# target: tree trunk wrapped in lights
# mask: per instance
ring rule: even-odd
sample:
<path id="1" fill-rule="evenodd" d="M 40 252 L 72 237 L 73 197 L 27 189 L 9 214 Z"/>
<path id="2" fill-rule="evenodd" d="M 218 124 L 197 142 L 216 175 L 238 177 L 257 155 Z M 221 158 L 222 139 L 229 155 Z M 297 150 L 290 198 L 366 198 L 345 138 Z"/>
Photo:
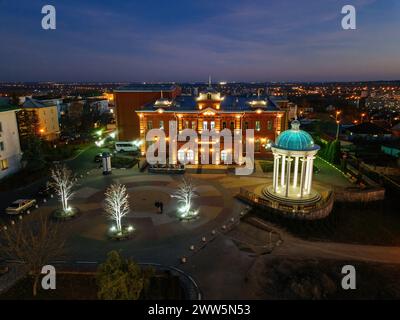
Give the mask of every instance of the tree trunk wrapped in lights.
<path id="1" fill-rule="evenodd" d="M 72 208 L 69 207 L 68 202 L 74 195 L 73 188 L 75 184 L 75 178 L 71 171 L 64 165 L 60 166 L 58 165 L 53 169 L 51 169 L 51 180 L 49 184 L 54 190 L 58 196 L 61 202 L 62 206 L 62 212 L 67 215 L 73 211 Z"/>
<path id="2" fill-rule="evenodd" d="M 106 212 L 110 219 L 115 222 L 115 226 L 112 227 L 111 231 L 117 234 L 122 234 L 123 230 L 121 221 L 123 217 L 127 215 L 129 211 L 129 204 L 128 200 L 129 196 L 124 185 L 118 184 L 113 184 L 106 190 L 105 197 L 105 208 Z M 127 231 L 129 232 L 132 231 L 132 227 L 128 227 Z"/>
<path id="3" fill-rule="evenodd" d="M 179 217 L 183 219 L 189 219 L 194 217 L 198 215 L 198 210 L 191 210 L 192 202 L 193 198 L 197 197 L 196 188 L 190 180 L 183 178 L 182 183 L 179 187 L 176 193 L 171 196 L 177 199 L 181 205 L 178 209 Z"/>

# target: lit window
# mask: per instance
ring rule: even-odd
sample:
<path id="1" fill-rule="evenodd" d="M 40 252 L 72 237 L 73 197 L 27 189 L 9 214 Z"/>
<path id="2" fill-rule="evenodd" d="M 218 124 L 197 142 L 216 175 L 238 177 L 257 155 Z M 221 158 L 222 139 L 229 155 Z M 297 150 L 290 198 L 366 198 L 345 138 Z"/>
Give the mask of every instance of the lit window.
<path id="1" fill-rule="evenodd" d="M 147 129 L 149 130 L 153 129 L 153 124 L 151 120 L 147 122 Z"/>
<path id="2" fill-rule="evenodd" d="M 229 151 L 225 150 L 222 150 L 221 153 L 221 162 L 222 160 L 225 164 L 229 159 L 230 161 L 229 157 L 230 159 L 229 155 L 230 157 Z"/>
<path id="3" fill-rule="evenodd" d="M 257 139 L 255 142 L 254 149 L 255 152 L 260 152 L 261 146 L 260 140 Z"/>
<path id="4" fill-rule="evenodd" d="M 0 166 L 1 170 L 4 170 L 8 169 L 8 160 L 6 159 L 2 159 L 4 160 L 0 160 Z"/>
<path id="5" fill-rule="evenodd" d="M 178 161 L 183 163 L 188 162 L 194 163 L 194 151 L 192 150 L 179 150 L 178 153 Z"/>
<path id="6" fill-rule="evenodd" d="M 192 121 L 192 129 L 194 129 L 195 131 L 197 123 L 196 121 Z"/>
<path id="7" fill-rule="evenodd" d="M 210 128 L 211 130 L 215 129 L 215 121 L 211 121 L 210 124 Z"/>
<path id="8" fill-rule="evenodd" d="M 207 126 L 207 121 L 203 121 L 203 130 L 207 130 L 208 124 Z"/>
<path id="9" fill-rule="evenodd" d="M 267 123 L 267 126 L 268 130 L 272 130 L 272 122 L 270 119 Z"/>
<path id="10" fill-rule="evenodd" d="M 162 120 L 160 120 L 159 125 L 160 129 L 164 129 L 164 121 Z"/>
<path id="11" fill-rule="evenodd" d="M 261 126 L 260 121 L 256 121 L 255 124 L 255 129 L 256 131 L 260 131 L 261 130 Z"/>

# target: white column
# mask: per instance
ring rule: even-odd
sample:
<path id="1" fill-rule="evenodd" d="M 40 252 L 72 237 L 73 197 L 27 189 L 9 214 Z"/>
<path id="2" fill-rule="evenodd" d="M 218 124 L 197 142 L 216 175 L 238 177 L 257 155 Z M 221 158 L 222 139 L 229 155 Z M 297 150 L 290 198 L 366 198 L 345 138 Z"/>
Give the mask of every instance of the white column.
<path id="1" fill-rule="evenodd" d="M 280 160 L 279 162 L 280 156 L 276 154 L 274 156 L 274 164 L 273 181 L 273 185 L 274 191 L 276 194 L 279 181 L 278 183 L 279 177 L 279 166 Z"/>
<path id="2" fill-rule="evenodd" d="M 309 163 L 310 165 L 309 157 L 307 157 L 306 163 L 306 167 L 305 174 L 306 172 L 304 186 L 303 185 L 304 190 L 304 194 L 306 195 L 308 194 L 307 191 L 308 184 L 309 178 Z"/>
<path id="3" fill-rule="evenodd" d="M 294 189 L 297 185 L 298 175 L 298 173 L 299 157 L 297 156 L 296 155 L 295 160 L 294 174 L 293 183 L 293 184 Z"/>
<path id="4" fill-rule="evenodd" d="M 307 157 L 307 177 L 305 187 L 305 193 L 306 195 L 310 194 L 310 188 L 312 177 L 312 161 L 313 163 L 312 157 Z"/>
<path id="5" fill-rule="evenodd" d="M 313 165 L 314 157 L 310 157 L 310 164 L 309 179 L 307 189 L 307 194 L 310 194 L 311 192 L 312 181 L 313 171 Z"/>
<path id="6" fill-rule="evenodd" d="M 274 157 L 273 172 L 273 189 L 275 193 L 276 191 L 276 179 L 277 163 L 277 157 L 274 153 Z"/>
<path id="7" fill-rule="evenodd" d="M 301 168 L 300 186 L 300 197 L 302 198 L 304 193 L 305 175 L 306 163 L 305 165 L 306 159 L 303 157 L 301 160 L 302 163 Z"/>
<path id="8" fill-rule="evenodd" d="M 287 158 L 287 163 L 286 180 L 286 185 L 285 196 L 288 197 L 289 190 L 290 184 L 291 168 L 291 162 L 294 160 L 290 157 Z"/>
<path id="9" fill-rule="evenodd" d="M 281 186 L 283 187 L 285 183 L 285 170 L 286 170 L 285 166 L 286 162 L 285 164 L 286 156 L 284 155 L 282 155 L 282 159 L 281 176 Z"/>

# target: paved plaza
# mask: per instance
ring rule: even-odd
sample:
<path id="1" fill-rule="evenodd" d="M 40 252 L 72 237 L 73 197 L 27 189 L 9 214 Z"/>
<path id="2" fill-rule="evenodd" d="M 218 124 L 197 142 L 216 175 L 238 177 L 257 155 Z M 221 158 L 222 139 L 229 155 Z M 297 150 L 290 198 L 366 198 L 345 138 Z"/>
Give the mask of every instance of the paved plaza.
<path id="1" fill-rule="evenodd" d="M 257 257 L 237 243 L 256 242 L 263 245 L 268 243 L 268 232 L 252 226 L 238 227 L 240 213 L 246 211 L 246 205 L 234 198 L 241 188 L 256 190 L 272 183 L 272 173 L 264 173 L 258 170 L 251 176 L 237 176 L 229 173 L 170 175 L 160 175 L 139 172 L 138 168 L 114 170 L 111 175 L 104 176 L 101 169 L 95 168 L 84 173 L 77 182 L 75 195 L 69 204 L 80 209 L 80 213 L 76 218 L 61 223 L 68 235 L 66 257 L 60 263 L 68 263 L 81 264 L 102 262 L 110 250 L 120 250 L 124 255 L 142 263 L 156 263 L 178 267 L 193 275 L 208 298 L 216 298 L 225 297 L 234 298 L 246 296 L 252 297 L 250 288 L 246 287 L 246 276 Z M 111 183 L 120 183 L 125 185 L 128 191 L 131 210 L 123 222 L 135 226 L 135 233 L 131 239 L 123 241 L 112 241 L 107 238 L 107 232 L 111 224 L 104 212 L 104 192 Z M 199 210 L 199 218 L 193 221 L 184 222 L 179 220 L 175 214 L 178 206 L 177 199 L 170 197 L 177 189 L 183 177 L 191 180 L 196 187 L 198 196 L 193 202 L 193 208 Z M 315 176 L 316 186 L 331 187 L 347 187 L 349 183 L 342 174 L 334 169 L 325 167 Z M 45 203 L 40 203 L 40 208 L 33 211 L 29 218 L 31 219 L 38 215 L 49 215 L 60 205 L 54 197 Z M 155 206 L 155 201 L 163 201 L 164 211 L 161 215 Z M 328 176 L 333 177 L 334 185 L 324 183 Z M 276 252 L 285 252 L 290 249 L 285 242 L 284 247 Z M 213 290 L 222 287 L 227 288 L 224 293 Z M 187 258 L 186 264 L 181 263 L 182 256 Z"/>
<path id="2" fill-rule="evenodd" d="M 192 221 L 180 221 L 175 214 L 178 207 L 177 199 L 170 197 L 177 189 L 182 180 L 183 176 L 179 175 L 156 175 L 141 173 L 134 169 L 126 170 L 115 170 L 112 175 L 103 176 L 100 170 L 95 169 L 78 181 L 75 195 L 70 204 L 80 210 L 80 215 L 72 220 L 63 222 L 63 226 L 68 230 L 68 246 L 69 260 L 78 261 L 102 261 L 109 250 L 115 249 L 120 250 L 126 255 L 140 262 L 153 262 L 171 265 L 179 265 L 181 257 L 192 254 L 189 249 L 191 245 L 200 246 L 203 237 L 209 238 L 216 237 L 224 224 L 230 224 L 232 217 L 238 218 L 245 205 L 233 198 L 241 186 L 255 186 L 263 183 L 265 179 L 254 177 L 239 177 L 222 174 L 196 175 L 186 174 L 185 178 L 190 178 L 196 187 L 198 196 L 193 202 L 193 208 L 199 210 L 199 218 Z M 129 196 L 131 211 L 123 220 L 125 224 L 133 225 L 136 229 L 133 239 L 117 242 L 107 239 L 107 232 L 112 222 L 108 220 L 104 212 L 104 192 L 111 183 L 120 183 L 126 186 Z M 59 204 L 53 198 L 32 214 L 50 214 Z M 155 201 L 161 201 L 165 204 L 163 214 L 158 213 L 155 205 Z"/>

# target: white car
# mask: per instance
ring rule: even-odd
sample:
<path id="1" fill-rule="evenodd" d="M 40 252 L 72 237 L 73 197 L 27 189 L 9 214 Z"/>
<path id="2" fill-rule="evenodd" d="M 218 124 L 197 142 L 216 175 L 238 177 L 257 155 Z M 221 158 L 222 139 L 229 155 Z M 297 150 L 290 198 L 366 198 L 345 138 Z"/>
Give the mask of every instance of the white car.
<path id="1" fill-rule="evenodd" d="M 22 213 L 34 206 L 35 206 L 36 202 L 36 200 L 34 199 L 20 199 L 15 201 L 7 208 L 6 209 L 6 213 L 14 215 Z"/>

